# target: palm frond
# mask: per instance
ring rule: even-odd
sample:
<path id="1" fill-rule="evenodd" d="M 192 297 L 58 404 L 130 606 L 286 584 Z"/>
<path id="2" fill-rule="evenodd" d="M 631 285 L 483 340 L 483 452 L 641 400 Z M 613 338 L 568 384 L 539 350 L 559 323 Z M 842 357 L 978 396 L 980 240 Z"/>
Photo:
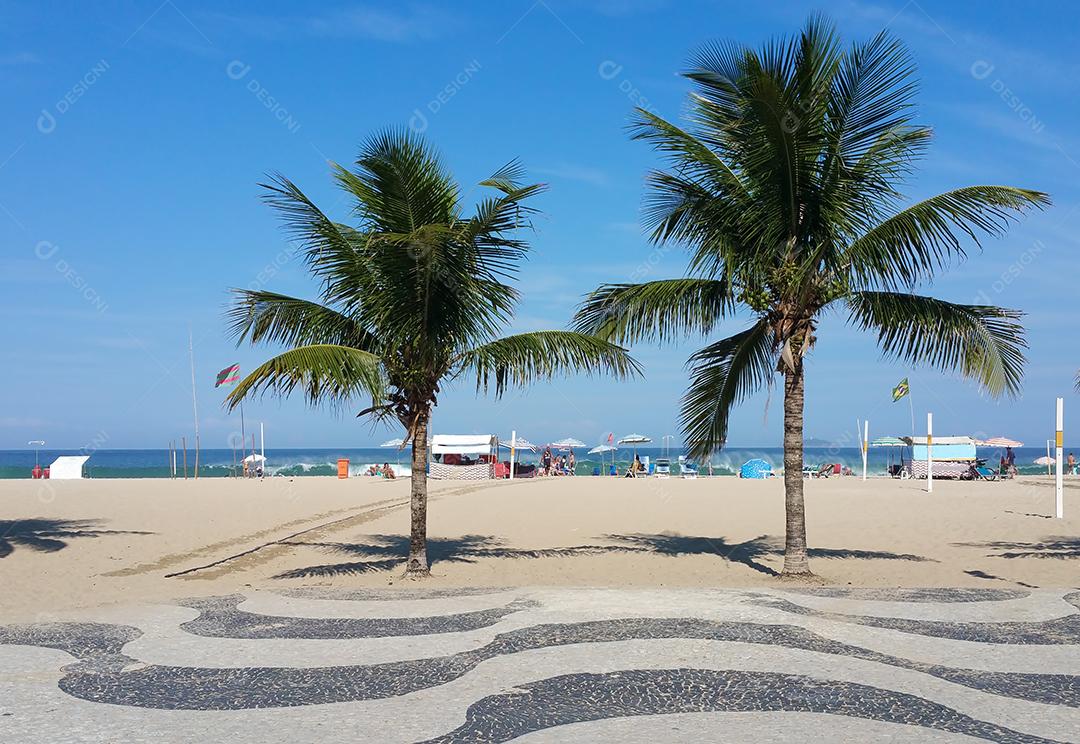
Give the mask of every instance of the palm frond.
<path id="1" fill-rule="evenodd" d="M 262 290 L 233 289 L 234 300 L 227 313 L 230 324 L 229 332 L 237 339 L 238 346 L 248 340 L 253 344 L 264 342 L 294 346 L 313 344 L 330 344 L 348 346 L 375 353 L 378 347 L 377 339 L 353 318 L 319 303 Z"/>
<path id="2" fill-rule="evenodd" d="M 368 396 L 376 400 L 383 400 L 384 386 L 379 357 L 371 353 L 350 347 L 327 344 L 314 344 L 291 349 L 265 362 L 245 377 L 226 398 L 228 410 L 234 409 L 244 398 L 269 393 L 285 398 L 299 388 L 310 405 L 329 403 L 333 405 L 342 405 L 362 396 Z"/>
<path id="3" fill-rule="evenodd" d="M 535 381 L 572 373 L 598 374 L 603 372 L 621 380 L 641 374 L 641 368 L 623 347 L 596 337 L 571 331 L 539 331 L 509 336 L 489 342 L 465 353 L 460 360 L 461 368 L 476 371 L 478 391 L 493 387 L 496 395 L 501 396 L 509 386 L 525 386 Z"/>
<path id="4" fill-rule="evenodd" d="M 606 284 L 588 295 L 574 317 L 573 326 L 579 332 L 611 339 L 619 343 L 632 343 L 643 340 L 667 341 L 693 334 L 707 334 L 734 308 L 734 299 L 730 286 L 726 281 L 716 279 L 685 278 L 654 281 L 641 284 Z"/>
<path id="5" fill-rule="evenodd" d="M 965 234 L 978 245 L 980 235 L 1001 236 L 1011 222 L 1027 209 L 1050 205 L 1049 197 L 1043 192 L 1006 186 L 970 186 L 943 193 L 917 203 L 886 219 L 853 242 L 841 256 L 857 285 L 865 287 L 910 287 L 930 277 L 936 268 L 947 266 L 952 259 L 966 256 L 958 233 Z"/>
<path id="6" fill-rule="evenodd" d="M 864 291 L 853 293 L 848 300 L 852 322 L 862 328 L 877 331 L 879 344 L 886 356 L 916 364 L 928 364 L 943 370 L 954 371 L 975 380 L 993 397 L 1005 393 L 1015 396 L 1019 392 L 1025 360 L 1024 351 L 1027 347 L 1022 325 L 1018 322 L 1023 314 L 1017 311 L 990 306 L 957 304 L 929 297 L 901 293 Z"/>
<path id="7" fill-rule="evenodd" d="M 776 348 L 771 330 L 766 320 L 760 320 L 749 329 L 709 345 L 694 354 L 690 359 L 691 377 L 689 386 L 682 403 L 681 416 L 684 439 L 690 457 L 704 459 L 725 445 L 727 436 L 730 412 L 735 405 L 771 381 L 776 366 Z"/>

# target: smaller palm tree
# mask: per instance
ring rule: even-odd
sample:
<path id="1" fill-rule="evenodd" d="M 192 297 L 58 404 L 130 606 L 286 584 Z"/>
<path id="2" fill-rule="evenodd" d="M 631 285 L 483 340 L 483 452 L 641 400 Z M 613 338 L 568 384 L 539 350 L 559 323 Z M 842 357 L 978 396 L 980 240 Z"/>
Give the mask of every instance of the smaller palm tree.
<path id="1" fill-rule="evenodd" d="M 236 290 L 230 313 L 232 331 L 239 342 L 283 344 L 292 348 L 262 364 L 237 385 L 227 401 L 231 408 L 250 395 L 268 391 L 284 397 L 299 389 L 310 403 L 346 404 L 367 396 L 373 403 L 358 414 L 399 421 L 412 448 L 411 531 L 406 576 L 427 576 L 427 442 L 432 410 L 445 383 L 471 375 L 479 389 L 502 395 L 507 388 L 571 372 L 608 373 L 622 379 L 639 373 L 639 367 L 624 348 L 593 336 L 570 331 L 539 331 L 498 338 L 498 331 L 512 319 L 519 292 L 509 284 L 530 247 L 515 234 L 529 226 L 533 210 L 524 202 L 544 190 L 541 184 L 521 185 L 521 168 L 512 162 L 479 185 L 494 190 L 469 216 L 462 212 L 460 190 L 435 153 L 419 138 L 407 132 L 388 131 L 363 144 L 354 170 L 333 164 L 333 178 L 353 204 L 356 227 L 331 220 L 290 181 L 279 175 L 266 185 L 266 201 L 277 210 L 322 288 L 319 302 L 258 290 Z"/>

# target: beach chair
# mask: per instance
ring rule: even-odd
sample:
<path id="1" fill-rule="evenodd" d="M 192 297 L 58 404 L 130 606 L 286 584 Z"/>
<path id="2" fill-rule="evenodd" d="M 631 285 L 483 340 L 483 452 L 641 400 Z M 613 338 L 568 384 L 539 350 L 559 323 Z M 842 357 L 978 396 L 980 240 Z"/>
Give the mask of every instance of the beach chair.
<path id="1" fill-rule="evenodd" d="M 613 464 L 609 466 L 608 476 L 617 476 L 618 474 L 616 465 Z"/>
<path id="2" fill-rule="evenodd" d="M 658 478 L 670 478 L 670 460 L 666 458 L 658 458 L 655 464 L 654 476 Z"/>
<path id="3" fill-rule="evenodd" d="M 683 479 L 695 479 L 698 474 L 696 464 L 691 461 L 686 459 L 685 455 L 679 455 L 678 460 L 680 474 Z"/>
<path id="4" fill-rule="evenodd" d="M 995 481 L 999 480 L 999 473 L 993 469 L 984 465 L 973 467 L 972 472 L 974 479 L 979 480 Z"/>

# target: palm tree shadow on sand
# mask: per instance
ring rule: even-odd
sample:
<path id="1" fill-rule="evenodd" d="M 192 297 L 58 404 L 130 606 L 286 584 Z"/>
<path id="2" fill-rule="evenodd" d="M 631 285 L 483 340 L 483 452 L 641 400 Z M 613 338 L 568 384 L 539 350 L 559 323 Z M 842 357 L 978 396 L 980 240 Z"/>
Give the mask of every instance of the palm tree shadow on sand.
<path id="1" fill-rule="evenodd" d="M 56 552 L 68 547 L 67 540 L 75 538 L 94 538 L 105 535 L 146 535 L 154 533 L 138 531 L 100 529 L 101 520 L 92 519 L 82 520 L 31 518 L 15 520 L 0 520 L 0 559 L 9 556 L 17 546 L 41 552 Z"/>
<path id="2" fill-rule="evenodd" d="M 779 537 L 764 535 L 739 543 L 731 543 L 722 537 L 689 536 L 676 534 L 604 534 L 605 543 L 542 549 L 524 549 L 507 547 L 503 541 L 493 536 L 466 535 L 456 538 L 430 538 L 428 542 L 429 562 L 472 563 L 483 558 L 532 559 L 574 557 L 620 553 L 648 554 L 675 557 L 690 555 L 714 555 L 727 561 L 744 565 L 761 574 L 776 576 L 780 572 L 760 561 L 772 557 L 782 557 L 784 550 L 783 540 Z M 289 541 L 282 544 L 310 547 L 350 556 L 360 559 L 341 563 L 314 565 L 289 570 L 274 576 L 279 579 L 290 579 L 359 574 L 392 569 L 404 563 L 409 541 L 407 535 L 369 535 L 367 541 L 354 543 Z M 925 562 L 934 560 L 922 556 L 879 551 L 848 549 L 810 548 L 810 557 L 832 558 L 898 560 Z"/>
<path id="3" fill-rule="evenodd" d="M 955 546 L 977 548 L 993 550 L 998 552 L 986 554 L 990 557 L 1012 559 L 1021 558 L 1060 559 L 1080 558 L 1080 537 L 1072 536 L 1047 536 L 1040 542 L 999 541 L 954 543 Z"/>

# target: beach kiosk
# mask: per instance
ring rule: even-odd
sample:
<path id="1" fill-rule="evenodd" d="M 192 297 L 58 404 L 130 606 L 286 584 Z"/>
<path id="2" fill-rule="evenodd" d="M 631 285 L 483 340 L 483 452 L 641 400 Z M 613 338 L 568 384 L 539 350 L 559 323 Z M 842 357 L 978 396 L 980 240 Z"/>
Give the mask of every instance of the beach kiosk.
<path id="1" fill-rule="evenodd" d="M 430 465 L 429 476 L 434 479 L 457 480 L 484 480 L 494 478 L 494 465 L 497 460 L 498 441 L 495 435 L 485 434 L 477 435 L 435 435 L 432 439 L 431 449 L 432 461 Z"/>
<path id="2" fill-rule="evenodd" d="M 80 479 L 84 478 L 83 470 L 85 463 L 89 460 L 89 456 L 60 456 L 54 460 L 49 469 L 49 476 L 51 480 L 66 479 Z"/>
<path id="3" fill-rule="evenodd" d="M 976 460 L 976 440 L 968 436 L 951 436 L 941 437 L 935 436 L 932 441 L 931 454 L 933 461 L 933 478 L 957 478 L 968 473 Z M 911 476 L 917 479 L 926 479 L 928 459 L 927 454 L 927 437 L 923 436 L 903 438 L 912 445 L 912 458 L 908 465 Z"/>

